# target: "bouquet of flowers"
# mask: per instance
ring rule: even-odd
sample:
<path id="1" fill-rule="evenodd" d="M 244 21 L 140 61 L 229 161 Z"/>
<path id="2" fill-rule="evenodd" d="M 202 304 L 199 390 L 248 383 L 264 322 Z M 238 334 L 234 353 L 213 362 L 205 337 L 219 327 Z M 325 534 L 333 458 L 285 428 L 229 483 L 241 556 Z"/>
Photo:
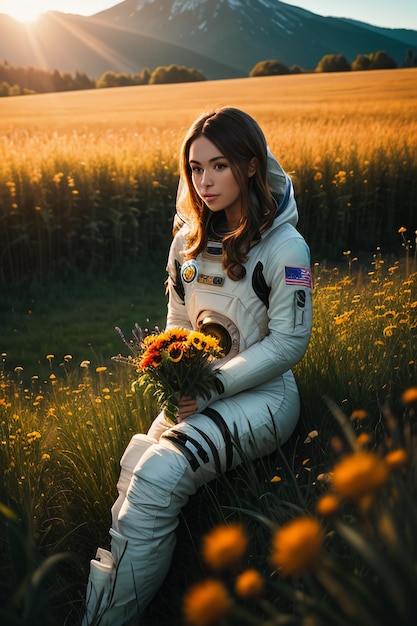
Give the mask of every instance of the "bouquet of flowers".
<path id="1" fill-rule="evenodd" d="M 175 423 L 179 399 L 186 396 L 191 397 L 201 396 L 208 399 L 215 382 L 215 373 L 213 367 L 213 361 L 223 355 L 218 339 L 212 336 L 196 331 L 180 328 L 176 328 L 143 336 L 142 330 L 136 325 L 133 334 L 135 340 L 133 344 L 127 342 L 121 330 L 116 328 L 124 342 L 131 348 L 134 355 L 127 358 L 121 357 L 113 357 L 117 360 L 127 362 L 135 366 L 138 376 L 133 386 L 142 388 L 145 393 L 151 393 L 156 398 L 159 405 L 164 409 L 166 417 Z"/>

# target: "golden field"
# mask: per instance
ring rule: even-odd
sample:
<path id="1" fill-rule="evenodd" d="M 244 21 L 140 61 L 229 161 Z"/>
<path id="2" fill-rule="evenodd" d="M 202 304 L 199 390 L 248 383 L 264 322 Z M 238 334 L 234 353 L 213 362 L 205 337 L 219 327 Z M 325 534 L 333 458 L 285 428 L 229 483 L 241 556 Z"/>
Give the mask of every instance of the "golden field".
<path id="1" fill-rule="evenodd" d="M 178 84 L 156 85 L 48 94 L 1 99 L 0 104 L 0 131 L 3 136 L 3 150 L 8 148 L 6 137 L 12 139 L 18 132 L 20 149 L 30 148 L 32 136 L 42 133 L 46 145 L 56 139 L 55 132 L 71 141 L 73 132 L 77 134 L 81 149 L 93 150 L 101 140 L 106 143 L 109 151 L 116 148 L 111 142 L 112 132 L 127 141 L 132 151 L 148 152 L 157 148 L 178 150 L 183 134 L 193 120 L 204 111 L 222 106 L 233 106 L 242 108 L 255 117 L 262 125 L 269 141 L 275 150 L 289 160 L 296 148 L 311 142 L 311 132 L 317 149 L 331 139 L 336 144 L 342 140 L 357 141 L 365 137 L 380 142 L 389 135 L 405 132 L 409 140 L 417 138 L 417 69 L 409 69 L 331 74 L 327 73 L 286 76 L 277 76 Z M 308 140 L 304 135 L 308 128 Z"/>
<path id="2" fill-rule="evenodd" d="M 89 252 L 94 248 L 94 263 L 101 264 L 106 246 L 116 243 L 111 256 L 116 263 L 127 260 L 119 252 L 129 250 L 135 259 L 140 247 L 146 254 L 150 231 L 169 234 L 168 223 L 172 218 L 178 173 L 178 155 L 185 130 L 202 111 L 226 105 L 244 108 L 260 122 L 272 150 L 294 178 L 300 214 L 300 227 L 318 258 L 348 249 L 372 250 L 379 245 L 391 248 L 392 234 L 400 227 L 414 230 L 415 182 L 417 167 L 417 68 L 383 71 L 250 78 L 220 81 L 131 87 L 3 98 L 0 103 L 0 217 L 3 226 L 0 241 L 6 262 L 0 281 L 17 281 L 31 273 L 45 277 L 46 269 L 59 264 L 64 254 L 75 268 L 80 264 L 73 242 L 93 235 L 80 253 L 90 265 Z"/>

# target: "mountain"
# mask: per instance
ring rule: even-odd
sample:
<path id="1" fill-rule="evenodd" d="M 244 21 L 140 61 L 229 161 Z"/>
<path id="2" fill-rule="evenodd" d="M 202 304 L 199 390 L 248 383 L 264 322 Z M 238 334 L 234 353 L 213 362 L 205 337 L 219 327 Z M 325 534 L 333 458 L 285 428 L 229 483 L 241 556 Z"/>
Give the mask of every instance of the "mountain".
<path id="1" fill-rule="evenodd" d="M 411 48 L 417 48 L 417 31 L 413 30 L 403 29 L 394 29 L 374 26 L 370 24 L 359 21 L 346 18 L 341 18 L 347 22 L 387 36 L 392 37 L 402 42 L 406 45 Z"/>
<path id="2" fill-rule="evenodd" d="M 386 29 L 342 18 L 324 17 L 276 0 L 126 0 L 113 7 L 89 17 L 49 12 L 32 25 L 22 25 L 4 15 L 0 15 L 0 59 L 5 59 L 12 65 L 30 66 L 74 72 L 78 69 L 97 79 L 106 69 L 118 72 L 139 73 L 146 67 L 151 70 L 160 65 L 178 64 L 198 69 L 209 79 L 247 76 L 257 62 L 268 59 L 276 59 L 289 66 L 295 65 L 312 70 L 325 54 L 343 54 L 352 62 L 358 54 L 366 54 L 382 50 L 394 58 L 399 66 L 403 64 L 407 50 L 417 42 L 417 32 L 405 29 Z"/>
<path id="3" fill-rule="evenodd" d="M 116 72 L 139 73 L 145 68 L 152 70 L 161 65 L 177 64 L 200 69 L 206 77 L 220 78 L 239 77 L 245 75 L 240 71 L 236 76 L 236 69 L 224 63 L 156 37 L 140 33 L 128 26 L 121 26 L 96 20 L 94 16 L 85 17 L 57 12 L 47 12 L 30 25 L 22 24 L 5 15 L 0 14 L 0 59 L 14 66 L 33 67 L 74 73 L 79 70 L 94 78 L 98 78 L 108 70 Z"/>

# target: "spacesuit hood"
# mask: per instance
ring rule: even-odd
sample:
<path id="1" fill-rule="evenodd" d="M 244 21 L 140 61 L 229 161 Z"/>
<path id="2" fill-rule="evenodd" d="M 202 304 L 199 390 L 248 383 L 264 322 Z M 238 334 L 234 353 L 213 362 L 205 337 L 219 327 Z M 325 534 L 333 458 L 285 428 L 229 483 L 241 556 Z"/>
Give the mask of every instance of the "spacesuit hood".
<path id="1" fill-rule="evenodd" d="M 294 194 L 293 184 L 290 178 L 286 173 L 276 158 L 268 148 L 267 154 L 268 164 L 268 182 L 275 198 L 277 198 L 277 208 L 275 218 L 271 228 L 273 229 L 285 223 L 289 223 L 295 227 L 298 222 L 298 212 Z"/>

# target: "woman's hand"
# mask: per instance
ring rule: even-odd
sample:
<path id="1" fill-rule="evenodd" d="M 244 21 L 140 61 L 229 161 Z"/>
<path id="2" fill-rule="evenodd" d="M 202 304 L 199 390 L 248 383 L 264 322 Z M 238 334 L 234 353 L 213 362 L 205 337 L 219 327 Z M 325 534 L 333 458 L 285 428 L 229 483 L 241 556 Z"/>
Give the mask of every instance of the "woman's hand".
<path id="1" fill-rule="evenodd" d="M 177 421 L 179 423 L 181 422 L 191 415 L 195 414 L 197 411 L 197 403 L 195 398 L 188 397 L 184 397 L 180 399 L 178 406 Z"/>

